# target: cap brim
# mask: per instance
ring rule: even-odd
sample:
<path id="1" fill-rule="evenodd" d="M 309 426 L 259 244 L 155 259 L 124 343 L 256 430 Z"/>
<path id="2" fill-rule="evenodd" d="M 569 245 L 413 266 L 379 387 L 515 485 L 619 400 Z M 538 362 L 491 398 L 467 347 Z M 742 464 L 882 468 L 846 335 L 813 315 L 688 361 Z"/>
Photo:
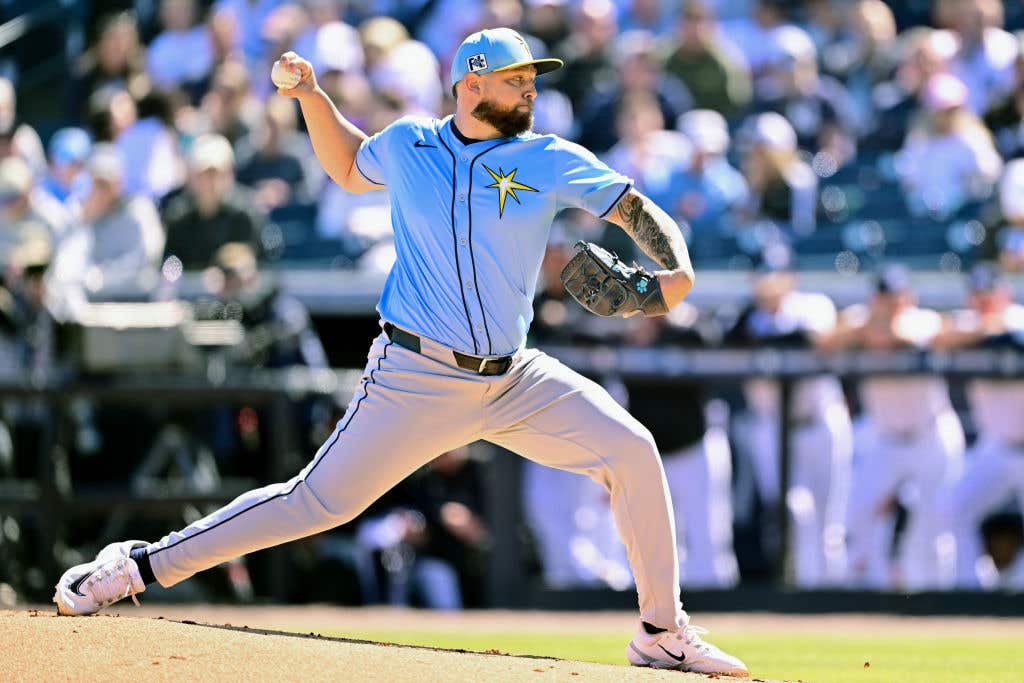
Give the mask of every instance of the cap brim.
<path id="1" fill-rule="evenodd" d="M 515 63 L 499 68 L 492 69 L 492 73 L 505 71 L 514 69 L 529 65 L 535 65 L 537 75 L 541 75 L 561 68 L 564 64 L 562 60 L 553 58 L 529 60 Z"/>

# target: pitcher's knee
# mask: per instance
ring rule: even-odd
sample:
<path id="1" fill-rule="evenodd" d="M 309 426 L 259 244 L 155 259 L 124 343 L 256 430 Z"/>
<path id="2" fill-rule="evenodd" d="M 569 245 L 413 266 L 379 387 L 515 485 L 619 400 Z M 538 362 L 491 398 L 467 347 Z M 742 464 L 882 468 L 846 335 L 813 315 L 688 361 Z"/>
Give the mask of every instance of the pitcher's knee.
<path id="1" fill-rule="evenodd" d="M 352 520 L 367 508 L 374 501 L 361 494 L 359 487 L 336 486 L 325 489 L 312 485 L 309 481 L 304 481 L 299 488 L 304 488 L 308 493 L 309 503 L 316 506 L 326 522 L 332 527 L 344 524 Z"/>
<path id="2" fill-rule="evenodd" d="M 661 473 L 661 462 L 659 453 L 653 437 L 649 430 L 638 424 L 634 429 L 624 429 L 610 442 L 605 450 L 606 458 L 609 467 L 614 473 L 633 472 L 647 474 L 654 472 Z"/>

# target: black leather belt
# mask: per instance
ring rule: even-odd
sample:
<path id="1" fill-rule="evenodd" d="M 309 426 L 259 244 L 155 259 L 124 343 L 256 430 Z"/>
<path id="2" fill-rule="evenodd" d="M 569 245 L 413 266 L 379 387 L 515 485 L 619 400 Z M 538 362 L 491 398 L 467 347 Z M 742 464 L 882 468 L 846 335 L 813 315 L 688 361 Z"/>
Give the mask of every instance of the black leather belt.
<path id="1" fill-rule="evenodd" d="M 465 354 L 452 350 L 453 356 L 458 367 L 485 376 L 501 375 L 507 372 L 512 362 L 513 356 L 493 357 L 481 357 Z M 396 327 L 390 323 L 385 323 L 383 327 L 385 334 L 396 344 L 416 353 L 421 353 L 421 344 L 418 336 Z"/>

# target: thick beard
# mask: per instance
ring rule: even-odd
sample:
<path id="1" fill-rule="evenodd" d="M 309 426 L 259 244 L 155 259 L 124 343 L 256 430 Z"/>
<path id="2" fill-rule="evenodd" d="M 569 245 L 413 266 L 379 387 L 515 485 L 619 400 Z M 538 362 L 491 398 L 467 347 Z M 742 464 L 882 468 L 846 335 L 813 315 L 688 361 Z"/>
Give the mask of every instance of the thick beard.
<path id="1" fill-rule="evenodd" d="M 491 102 L 486 100 L 481 100 L 471 112 L 473 117 L 492 126 L 504 137 L 510 137 L 519 135 L 531 129 L 533 124 L 533 111 L 521 112 L 515 106 L 508 108 L 499 108 Z"/>

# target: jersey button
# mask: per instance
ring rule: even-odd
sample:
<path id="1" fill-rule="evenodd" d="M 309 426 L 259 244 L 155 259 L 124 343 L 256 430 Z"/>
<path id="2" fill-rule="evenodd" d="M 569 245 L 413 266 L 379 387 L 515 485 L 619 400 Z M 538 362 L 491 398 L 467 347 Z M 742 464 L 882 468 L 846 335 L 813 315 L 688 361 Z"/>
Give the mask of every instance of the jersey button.
<path id="1" fill-rule="evenodd" d="M 460 239 L 460 243 L 462 246 L 466 246 L 467 242 L 466 237 L 465 239 L 464 237 Z"/>
<path id="2" fill-rule="evenodd" d="M 463 202 L 466 200 L 466 195 L 462 193 L 459 193 L 457 197 L 458 201 Z"/>
<path id="3" fill-rule="evenodd" d="M 471 282 L 466 282 L 465 285 L 468 290 L 472 290 L 473 288 L 473 286 Z"/>
<path id="4" fill-rule="evenodd" d="M 461 156 L 461 160 L 463 161 L 467 161 L 469 160 L 469 156 L 468 154 L 464 154 Z"/>

